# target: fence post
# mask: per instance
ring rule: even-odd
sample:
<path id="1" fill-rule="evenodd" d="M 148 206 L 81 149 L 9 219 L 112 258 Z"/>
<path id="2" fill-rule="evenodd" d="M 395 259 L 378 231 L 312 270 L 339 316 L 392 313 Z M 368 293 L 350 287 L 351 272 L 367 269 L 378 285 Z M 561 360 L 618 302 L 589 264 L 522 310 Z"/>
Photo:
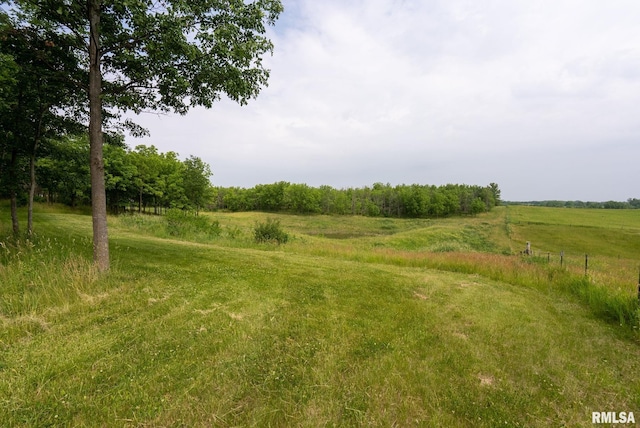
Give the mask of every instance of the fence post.
<path id="1" fill-rule="evenodd" d="M 638 287 L 638 300 L 640 304 L 640 268 L 639 270 Z"/>
<path id="2" fill-rule="evenodd" d="M 560 254 L 560 265 L 562 268 L 563 264 L 564 251 L 561 251 Z"/>
<path id="3" fill-rule="evenodd" d="M 588 274 L 588 254 L 585 254 L 585 276 L 589 275 Z"/>

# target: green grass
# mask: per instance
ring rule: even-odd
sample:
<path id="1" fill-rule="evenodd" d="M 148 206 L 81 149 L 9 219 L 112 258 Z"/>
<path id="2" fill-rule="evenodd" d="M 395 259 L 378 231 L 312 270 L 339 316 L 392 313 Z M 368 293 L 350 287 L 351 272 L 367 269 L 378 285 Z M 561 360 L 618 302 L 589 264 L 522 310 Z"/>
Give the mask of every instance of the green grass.
<path id="1" fill-rule="evenodd" d="M 626 209 L 615 210 L 601 209 L 581 209 L 517 206 L 508 206 L 500 209 L 507 209 L 512 222 L 517 224 L 521 223 L 540 224 L 547 225 L 551 224 L 556 225 L 582 226 L 612 229 L 630 229 L 640 233 L 640 214 L 638 210 Z"/>
<path id="2" fill-rule="evenodd" d="M 171 237 L 161 217 L 121 217 L 109 219 L 113 265 L 110 275 L 97 274 L 90 265 L 90 217 L 40 206 L 36 212 L 36 239 L 32 243 L 3 241 L 0 268 L 0 418 L 3 426 L 529 426 L 591 426 L 591 411 L 632 411 L 640 418 L 640 343 L 635 326 L 606 315 L 614 304 L 598 309 L 607 299 L 622 298 L 621 306 L 633 300 L 632 287 L 624 288 L 624 269 L 617 269 L 607 284 L 599 283 L 610 266 L 631 265 L 636 254 L 631 250 L 620 257 L 609 256 L 597 234 L 587 242 L 594 245 L 592 278 L 585 280 L 580 273 L 516 255 L 527 239 L 536 247 L 544 235 L 544 217 L 562 225 L 564 213 L 539 216 L 536 211 L 511 207 L 473 218 L 434 220 L 399 220 L 346 217 L 270 215 L 258 213 L 212 213 L 205 217 L 219 222 L 221 234 Z M 269 217 L 278 220 L 291 237 L 286 245 L 255 244 L 252 228 Z M 572 237 L 569 232 L 548 236 L 549 249 Z M 606 223 L 584 218 L 580 226 L 607 229 Z M 8 212 L 0 212 L 0 230 L 8 231 Z"/>
<path id="3" fill-rule="evenodd" d="M 532 245 L 542 252 L 551 252 L 558 253 L 562 251 L 583 255 L 584 253 L 623 258 L 637 259 L 640 252 L 640 211 L 636 210 L 571 209 L 565 209 L 538 207 L 527 207 L 511 206 L 507 208 L 511 224 L 518 239 L 532 241 Z"/>

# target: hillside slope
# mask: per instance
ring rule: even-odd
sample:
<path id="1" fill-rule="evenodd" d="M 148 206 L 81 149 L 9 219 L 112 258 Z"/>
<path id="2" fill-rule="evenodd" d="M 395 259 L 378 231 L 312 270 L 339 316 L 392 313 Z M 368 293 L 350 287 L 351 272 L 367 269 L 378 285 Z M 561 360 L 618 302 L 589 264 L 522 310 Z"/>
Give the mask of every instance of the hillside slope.
<path id="1" fill-rule="evenodd" d="M 500 254 L 507 246 L 503 213 L 468 219 L 405 221 L 399 220 L 280 216 L 284 228 L 292 234 L 290 245 L 254 245 L 249 239 L 252 226 L 268 215 L 217 214 L 222 235 L 198 243 L 157 237 L 161 218 L 110 219 L 114 268 L 109 277 L 100 277 L 89 266 L 90 217 L 41 209 L 35 217 L 40 235 L 32 247 L 5 245 L 0 280 L 4 287 L 0 321 L 0 418 L 7 426 L 334 426 L 591 426 L 591 411 L 631 411 L 640 416 L 640 347 L 630 330 L 601 320 L 571 295 L 544 287 L 529 287 L 495 280 L 477 273 L 455 273 L 429 268 L 426 259 L 454 259 L 484 242 Z M 460 237 L 455 251 L 425 252 L 434 236 L 449 239 L 444 231 Z"/>

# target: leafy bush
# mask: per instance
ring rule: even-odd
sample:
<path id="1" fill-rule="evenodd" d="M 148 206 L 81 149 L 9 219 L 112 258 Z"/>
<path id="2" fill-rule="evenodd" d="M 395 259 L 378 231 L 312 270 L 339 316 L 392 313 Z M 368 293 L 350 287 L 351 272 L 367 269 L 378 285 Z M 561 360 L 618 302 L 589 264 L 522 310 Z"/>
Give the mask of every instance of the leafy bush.
<path id="1" fill-rule="evenodd" d="M 167 233 L 172 236 L 184 238 L 193 238 L 202 237 L 211 238 L 219 236 L 222 232 L 222 228 L 217 220 L 212 222 L 205 216 L 197 216 L 190 212 L 177 209 L 169 209 L 165 216 Z"/>
<path id="2" fill-rule="evenodd" d="M 277 220 L 271 219 L 267 219 L 266 222 L 262 223 L 257 222 L 254 231 L 254 235 L 255 241 L 259 243 L 266 242 L 273 242 L 278 244 L 282 244 L 288 242 L 288 234 L 281 229 L 280 222 Z"/>

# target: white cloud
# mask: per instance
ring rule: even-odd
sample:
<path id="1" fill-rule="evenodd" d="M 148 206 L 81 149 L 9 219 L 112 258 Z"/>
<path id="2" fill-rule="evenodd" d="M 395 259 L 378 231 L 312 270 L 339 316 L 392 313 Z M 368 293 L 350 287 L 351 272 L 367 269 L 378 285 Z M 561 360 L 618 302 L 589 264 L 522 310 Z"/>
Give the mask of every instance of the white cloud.
<path id="1" fill-rule="evenodd" d="M 439 184 L 449 182 L 476 184 L 498 181 L 507 200 L 565 198 L 604 199 L 638 197 L 635 189 L 640 175 L 634 168 L 623 173 L 619 168 L 636 153 L 640 127 L 635 111 L 640 100 L 640 4 L 633 0 L 609 2 L 587 2 L 575 0 L 514 2 L 505 0 L 484 1 L 356 0 L 284 0 L 285 14 L 270 33 L 276 47 L 274 56 L 266 61 L 271 71 L 270 85 L 245 108 L 224 100 L 209 111 L 197 109 L 185 117 L 141 118 L 153 134 L 146 144 L 201 157 L 212 165 L 216 184 L 248 186 L 282 180 L 338 186 L 359 186 L 376 182 Z M 530 163 L 544 161 L 549 175 L 545 183 L 563 182 L 562 188 L 548 184 L 538 190 L 538 181 L 523 173 Z M 581 163 L 573 162 L 576 148 L 591 147 L 595 157 L 580 151 Z M 607 183 L 611 186 L 593 184 L 584 192 L 584 181 Z M 609 151 L 612 141 L 621 145 Z"/>

